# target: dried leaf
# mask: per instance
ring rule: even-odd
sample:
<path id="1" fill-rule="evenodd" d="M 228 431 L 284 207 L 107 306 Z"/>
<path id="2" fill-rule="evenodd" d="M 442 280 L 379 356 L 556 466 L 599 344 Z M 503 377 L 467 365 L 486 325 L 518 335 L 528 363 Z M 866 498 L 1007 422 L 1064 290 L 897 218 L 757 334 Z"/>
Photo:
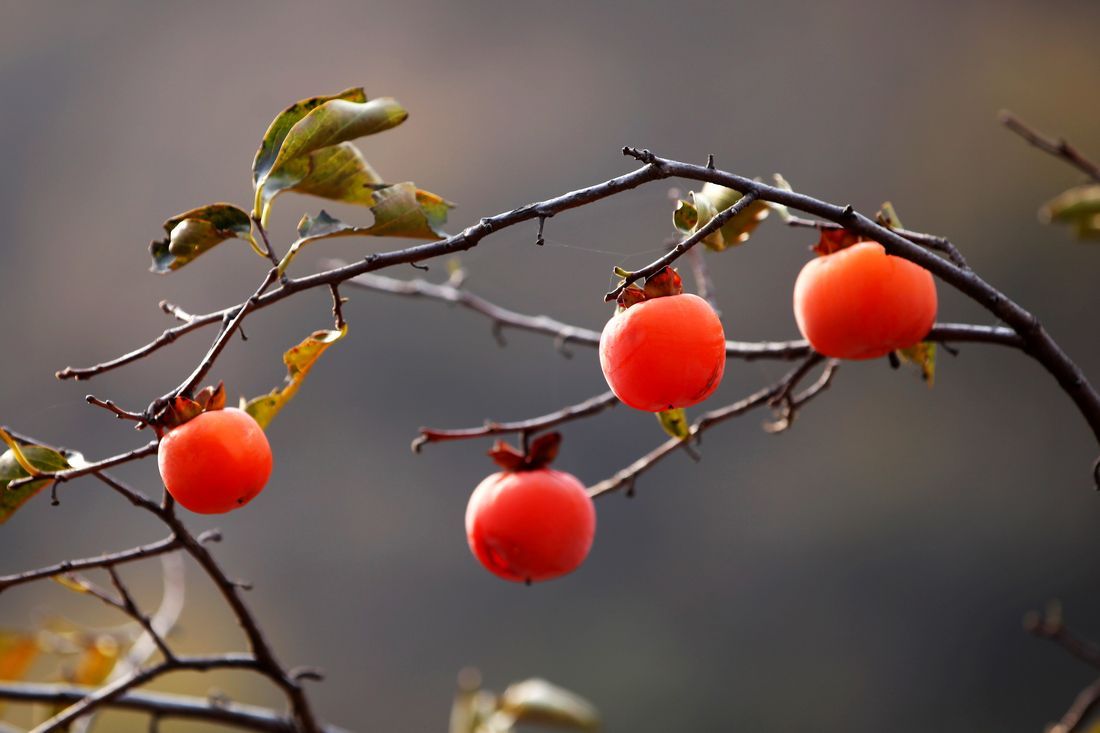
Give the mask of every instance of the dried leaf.
<path id="1" fill-rule="evenodd" d="M 327 348 L 347 334 L 347 326 L 339 330 L 318 330 L 285 353 L 283 359 L 288 371 L 284 385 L 273 390 L 269 393 L 245 402 L 242 397 L 241 409 L 247 412 L 265 429 L 282 408 L 294 397 L 311 369 Z"/>
<path id="2" fill-rule="evenodd" d="M 154 241 L 149 245 L 153 260 L 151 270 L 156 273 L 163 274 L 179 269 L 227 239 L 238 238 L 248 241 L 253 248 L 260 252 L 251 234 L 251 221 L 248 214 L 239 208 L 228 203 L 217 203 L 187 211 L 165 221 L 163 227 L 167 235 L 164 239 Z"/>

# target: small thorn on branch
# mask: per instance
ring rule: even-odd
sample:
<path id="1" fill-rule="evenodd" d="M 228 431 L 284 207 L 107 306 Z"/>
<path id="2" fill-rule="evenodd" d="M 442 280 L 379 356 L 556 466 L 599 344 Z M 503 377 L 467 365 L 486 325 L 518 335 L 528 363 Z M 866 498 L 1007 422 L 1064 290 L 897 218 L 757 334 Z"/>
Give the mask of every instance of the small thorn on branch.
<path id="1" fill-rule="evenodd" d="M 316 681 L 323 681 L 325 676 L 324 670 L 317 667 L 309 666 L 299 666 L 288 671 L 288 677 L 295 681 L 309 680 Z"/>
<path id="2" fill-rule="evenodd" d="M 430 270 L 429 266 L 420 264 L 417 262 L 413 261 L 408 264 L 416 270 L 424 271 L 428 271 Z"/>
<path id="3" fill-rule="evenodd" d="M 337 330 L 343 330 L 346 326 L 346 322 L 343 315 L 342 306 L 349 300 L 340 295 L 338 284 L 334 283 L 329 285 L 332 298 L 332 312 L 334 319 L 335 326 Z"/>
<path id="4" fill-rule="evenodd" d="M 715 170 L 715 162 L 713 154 L 708 154 L 707 162 L 706 164 L 706 168 L 711 170 Z"/>
<path id="5" fill-rule="evenodd" d="M 538 218 L 538 226 L 536 240 L 536 246 L 542 246 L 545 244 L 544 233 L 544 229 L 547 216 L 540 215 Z"/>
<path id="6" fill-rule="evenodd" d="M 217 529 L 210 529 L 199 534 L 196 539 L 200 544 L 215 543 L 221 542 L 223 538 L 221 531 Z"/>

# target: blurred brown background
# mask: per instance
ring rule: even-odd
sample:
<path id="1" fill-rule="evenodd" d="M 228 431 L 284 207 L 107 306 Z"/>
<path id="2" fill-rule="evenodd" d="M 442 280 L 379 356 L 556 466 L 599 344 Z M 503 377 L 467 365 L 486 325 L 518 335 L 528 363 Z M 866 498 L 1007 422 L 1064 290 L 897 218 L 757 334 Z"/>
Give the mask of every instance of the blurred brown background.
<path id="1" fill-rule="evenodd" d="M 502 583 L 482 570 L 466 551 L 462 517 L 469 491 L 490 470 L 485 442 L 431 446 L 418 458 L 406 448 L 418 425 L 453 427 L 540 414 L 605 389 L 593 351 L 562 359 L 548 339 L 513 333 L 499 350 L 485 321 L 442 305 L 350 291 L 350 338 L 332 349 L 271 431 L 277 470 L 265 494 L 244 512 L 188 524 L 225 530 L 217 552 L 231 572 L 256 584 L 249 598 L 287 662 L 323 666 L 329 680 L 313 686 L 318 707 L 331 721 L 360 731 L 442 731 L 459 667 L 480 666 L 490 687 L 541 674 L 596 701 L 610 731 L 743 730 L 1041 731 L 1091 678 L 1088 669 L 1020 629 L 1021 614 L 1057 595 L 1081 630 L 1100 637 L 1100 504 L 1087 474 L 1098 448 L 1068 399 L 1045 373 L 1021 355 L 975 345 L 942 360 L 935 390 L 883 363 L 851 364 L 786 435 L 766 436 L 757 413 L 708 435 L 701 465 L 677 455 L 640 481 L 638 498 L 601 500 L 597 541 L 589 561 L 575 576 L 531 588 Z M 891 198 L 907 226 L 950 236 L 987 277 L 1031 308 L 1097 382 L 1100 252 L 1036 221 L 1036 207 L 1079 177 L 996 126 L 1002 106 L 1100 156 L 1100 63 L 1097 2 L 546 3 L 436 2 L 4 3 L 0 7 L 0 297 L 6 326 L 0 380 L 1 422 L 101 457 L 145 439 L 81 401 L 87 391 L 138 409 L 188 373 L 214 333 L 195 334 L 149 360 L 85 384 L 55 382 L 54 370 L 111 357 L 147 341 L 169 323 L 155 304 L 164 297 L 200 313 L 239 301 L 261 277 L 262 263 L 233 242 L 169 278 L 150 275 L 146 245 L 169 215 L 215 200 L 249 204 L 251 156 L 269 120 L 290 101 L 355 85 L 402 100 L 412 115 L 400 129 L 361 142 L 365 154 L 388 179 L 412 180 L 459 203 L 450 228 L 632 169 L 618 151 L 624 143 L 761 177 L 779 170 L 800 190 L 870 211 Z M 534 248 L 534 226 L 506 230 L 463 257 L 471 289 L 512 307 L 599 329 L 609 313 L 601 298 L 613 266 L 646 263 L 670 231 L 668 185 L 659 184 L 548 222 L 548 247 Z M 0 530 L 0 573 L 158 538 L 162 530 L 92 481 L 64 486 L 60 508 L 40 497 Z M 794 338 L 789 291 L 813 236 L 770 223 L 745 247 L 711 260 L 730 338 Z M 215 370 L 233 395 L 264 392 L 282 379 L 281 351 L 329 320 L 327 295 L 318 291 L 256 314 Z M 592 484 L 663 439 L 651 417 L 622 408 L 567 429 L 560 466 Z M 118 622 L 94 602 L 47 583 L 3 594 L 0 626 L 28 626 L 44 608 L 99 623 Z M 191 652 L 239 646 L 232 619 L 194 571 L 180 645 Z M 235 676 L 172 678 L 162 688 L 202 693 L 213 685 L 237 700 L 280 702 L 260 681 Z M 277 203 L 272 233 L 284 247 L 300 214 L 325 208 L 364 223 L 370 214 L 288 195 Z M 782 374 L 784 365 L 731 363 L 715 406 Z M 394 243 L 368 240 L 318 244 L 295 265 L 300 275 L 328 256 L 356 257 Z M 991 323 L 986 313 L 941 288 L 941 318 Z M 125 572 L 151 603 L 158 595 L 156 562 Z M 154 492 L 157 471 L 150 461 L 124 474 Z M 120 716 L 108 730 L 144 730 L 136 717 Z M 169 721 L 162 731 L 198 729 Z"/>

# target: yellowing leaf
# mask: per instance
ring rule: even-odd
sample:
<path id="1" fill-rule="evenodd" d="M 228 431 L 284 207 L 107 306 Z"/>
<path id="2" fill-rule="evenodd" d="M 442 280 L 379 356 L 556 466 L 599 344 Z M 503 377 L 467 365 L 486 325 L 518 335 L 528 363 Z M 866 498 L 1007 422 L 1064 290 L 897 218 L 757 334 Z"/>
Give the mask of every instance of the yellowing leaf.
<path id="1" fill-rule="evenodd" d="M 21 632 L 0 631 L 0 680 L 14 681 L 22 679 L 38 654 L 39 650 L 35 637 Z"/>
<path id="2" fill-rule="evenodd" d="M 261 180 L 267 177 L 287 135 L 293 126 L 314 109 L 331 100 L 340 99 L 362 103 L 368 101 L 363 88 L 350 88 L 336 95 L 312 97 L 295 103 L 276 116 L 265 133 L 255 157 L 253 165 L 253 178 L 254 186 L 258 187 Z"/>
<path id="3" fill-rule="evenodd" d="M 12 514 L 28 500 L 51 482 L 48 478 L 27 483 L 13 491 L 8 489 L 8 484 L 12 481 L 30 476 L 17 459 L 14 451 L 10 449 L 0 455 L 0 525 L 8 520 Z M 66 456 L 50 448 L 36 445 L 23 445 L 18 446 L 24 457 L 35 468 L 43 472 L 54 472 L 72 467 L 70 462 L 75 456 Z"/>
<path id="4" fill-rule="evenodd" d="M 120 646 L 115 639 L 107 635 L 100 635 L 84 649 L 71 675 L 71 682 L 79 685 L 92 686 L 97 686 L 103 683 L 109 676 L 113 670 L 119 658 L 121 651 Z"/>
<path id="5" fill-rule="evenodd" d="M 39 653 L 40 649 L 35 637 L 19 632 L 0 631 L 0 680 L 7 681 L 15 681 L 22 680 Z M 0 702 L 0 714 L 3 714 L 4 704 Z"/>
<path id="6" fill-rule="evenodd" d="M 232 204 L 217 203 L 187 211 L 165 221 L 163 227 L 167 235 L 164 239 L 154 241 L 149 245 L 153 260 L 151 270 L 156 273 L 163 274 L 180 268 L 227 239 L 238 238 L 246 240 L 259 252 L 258 248 L 251 234 L 251 221 L 247 213 Z"/>
<path id="7" fill-rule="evenodd" d="M 287 163 L 288 179 L 298 180 L 295 184 L 279 191 L 288 190 L 357 205 L 370 206 L 375 205 L 374 189 L 383 182 L 380 176 L 364 158 L 359 150 L 350 142 L 320 149 L 306 156 L 295 159 Z"/>
<path id="8" fill-rule="evenodd" d="M 356 236 L 386 236 L 436 240 L 445 238 L 446 234 L 441 228 L 446 221 L 448 210 L 454 206 L 435 194 L 416 188 L 414 183 L 400 183 L 375 187 L 373 194 L 375 202 L 371 207 L 374 218 L 373 225 L 366 227 L 350 225 L 331 216 L 323 210 L 316 217 L 302 216 L 297 229 L 299 237 L 291 246 L 279 265 L 280 273 L 284 272 L 303 247 L 312 242 L 326 238 Z"/>
<path id="9" fill-rule="evenodd" d="M 662 428 L 669 436 L 682 440 L 690 437 L 690 425 L 687 419 L 685 410 L 682 408 L 675 408 L 656 413 L 656 416 Z"/>
<path id="10" fill-rule="evenodd" d="M 501 695 L 499 701 L 499 711 L 513 717 L 516 722 L 522 724 L 552 725 L 586 731 L 599 730 L 600 720 L 598 712 L 592 704 L 575 694 L 541 679 L 531 679 L 509 686 Z"/>
<path id="11" fill-rule="evenodd" d="M 717 215 L 734 204 L 742 197 L 738 191 L 707 182 L 699 192 L 691 192 L 691 202 L 679 200 L 673 214 L 673 225 L 684 234 L 690 234 L 706 224 Z M 703 244 L 712 250 L 719 252 L 748 240 L 751 234 L 768 215 L 769 207 L 765 201 L 756 200 L 735 216 L 729 220 L 718 230 L 709 235 L 703 240 Z"/>
<path id="12" fill-rule="evenodd" d="M 922 342 L 912 347 L 898 350 L 896 353 L 901 361 L 916 366 L 920 371 L 922 378 L 930 388 L 934 385 L 935 373 L 936 344 L 932 342 Z"/>
<path id="13" fill-rule="evenodd" d="M 310 370 L 319 358 L 330 345 L 343 338 L 347 331 L 346 326 L 339 330 L 324 330 L 316 331 L 299 344 L 284 353 L 283 360 L 287 367 L 288 375 L 283 386 L 275 389 L 268 394 L 246 401 L 242 400 L 241 408 L 247 412 L 265 429 L 282 408 L 294 397 Z"/>
<path id="14" fill-rule="evenodd" d="M 1073 227 L 1075 236 L 1079 239 L 1100 239 L 1100 184 L 1088 184 L 1069 189 L 1044 205 L 1040 211 L 1040 218 L 1045 221 L 1068 224 Z"/>
<path id="15" fill-rule="evenodd" d="M 319 150 L 395 127 L 407 118 L 408 112 L 393 98 L 382 98 L 366 101 L 359 90 L 349 90 L 351 98 L 340 97 L 328 99 L 313 107 L 300 117 L 283 134 L 283 129 L 298 113 L 288 110 L 278 117 L 266 135 L 254 165 L 254 181 L 256 188 L 254 212 L 266 219 L 269 202 L 280 192 L 298 185 L 311 174 L 311 166 L 303 164 L 302 159 Z M 270 151 L 263 146 L 270 144 Z"/>

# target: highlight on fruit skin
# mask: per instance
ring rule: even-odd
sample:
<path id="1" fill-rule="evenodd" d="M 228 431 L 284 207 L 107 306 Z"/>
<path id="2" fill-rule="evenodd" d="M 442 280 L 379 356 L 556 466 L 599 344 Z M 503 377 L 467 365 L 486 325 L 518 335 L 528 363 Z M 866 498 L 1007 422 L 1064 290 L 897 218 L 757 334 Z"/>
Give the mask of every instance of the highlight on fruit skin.
<path id="1" fill-rule="evenodd" d="M 814 349 L 825 356 L 854 360 L 873 359 L 920 343 L 933 327 L 937 312 L 937 294 L 934 278 L 928 270 L 903 258 L 886 254 L 884 246 L 875 241 L 862 241 L 830 254 L 813 259 L 804 266 L 796 280 L 793 296 L 794 315 L 800 331 Z"/>
<path id="2" fill-rule="evenodd" d="M 496 444 L 490 454 L 504 469 L 487 477 L 475 488 L 468 502 L 465 518 L 466 535 L 471 552 L 484 567 L 497 576 L 510 581 L 531 583 L 556 578 L 576 570 L 585 561 L 593 542 L 596 525 L 595 508 L 582 483 L 573 475 L 546 467 L 557 453 L 560 435 L 552 432 L 533 442 L 529 453 L 525 454 L 502 442 Z"/>
<path id="3" fill-rule="evenodd" d="M 195 513 L 216 514 L 228 512 L 246 505 L 261 492 L 269 479 L 273 463 L 271 449 L 263 430 L 249 414 L 235 407 L 204 412 L 172 429 L 161 438 L 158 450 L 158 466 L 166 489 L 181 506 Z"/>
<path id="4" fill-rule="evenodd" d="M 619 300 L 620 308 L 604 327 L 600 340 L 599 355 L 602 371 L 609 386 L 621 401 L 637 409 L 654 412 L 695 405 L 709 397 L 721 383 L 726 361 L 726 346 L 724 330 L 718 315 L 705 300 L 695 295 L 682 293 L 679 276 L 670 267 L 648 279 L 645 288 L 626 289 Z"/>

